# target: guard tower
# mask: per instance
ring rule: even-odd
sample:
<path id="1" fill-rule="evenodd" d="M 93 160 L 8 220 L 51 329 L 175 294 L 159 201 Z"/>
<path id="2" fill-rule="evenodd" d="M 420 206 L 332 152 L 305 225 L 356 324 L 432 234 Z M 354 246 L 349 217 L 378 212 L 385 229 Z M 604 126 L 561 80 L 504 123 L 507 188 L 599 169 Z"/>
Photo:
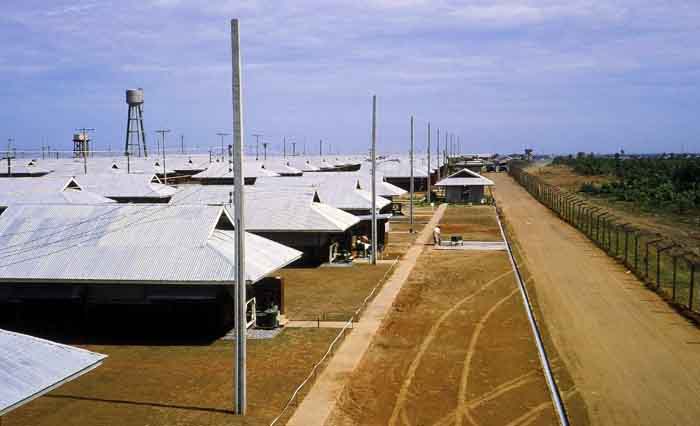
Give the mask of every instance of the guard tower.
<path id="1" fill-rule="evenodd" d="M 147 148 L 143 120 L 143 110 L 144 96 L 143 89 L 140 88 L 135 90 L 133 89 L 126 90 L 126 102 L 128 105 L 128 113 L 125 148 L 125 155 L 136 155 L 140 157 L 143 151 L 143 156 L 147 158 Z"/>
<path id="2" fill-rule="evenodd" d="M 85 132 L 75 133 L 73 136 L 73 154 L 74 158 L 81 158 L 84 156 L 88 156 L 90 151 L 90 140 L 89 135 L 86 130 Z"/>

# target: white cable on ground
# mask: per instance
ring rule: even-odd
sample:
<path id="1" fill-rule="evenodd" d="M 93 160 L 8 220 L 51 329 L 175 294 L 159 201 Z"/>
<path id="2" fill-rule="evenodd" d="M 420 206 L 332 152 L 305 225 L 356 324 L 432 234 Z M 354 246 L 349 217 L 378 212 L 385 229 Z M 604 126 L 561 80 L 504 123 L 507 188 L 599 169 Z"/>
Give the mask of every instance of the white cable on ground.
<path id="1" fill-rule="evenodd" d="M 550 393 L 559 421 L 562 426 L 569 426 L 569 420 L 558 387 L 554 378 L 547 354 L 545 349 L 537 322 L 534 316 L 527 289 L 524 284 L 519 268 L 512 252 L 509 240 L 507 238 L 498 213 L 497 214 L 497 219 L 501 235 L 505 243 L 510 262 L 515 274 L 516 279 L 522 296 L 523 302 L 535 341 L 540 361 Z"/>

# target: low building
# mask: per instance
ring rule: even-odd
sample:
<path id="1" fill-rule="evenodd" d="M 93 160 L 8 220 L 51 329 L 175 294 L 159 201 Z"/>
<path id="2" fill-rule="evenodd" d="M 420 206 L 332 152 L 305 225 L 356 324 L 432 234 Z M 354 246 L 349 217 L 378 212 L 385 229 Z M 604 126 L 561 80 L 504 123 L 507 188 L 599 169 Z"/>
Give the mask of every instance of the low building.
<path id="1" fill-rule="evenodd" d="M 121 203 L 168 203 L 176 191 L 174 187 L 162 183 L 157 176 L 152 173 L 139 174 L 137 173 L 103 173 L 99 174 L 78 175 L 74 179 L 80 187 L 87 191 L 94 193 Z"/>
<path id="2" fill-rule="evenodd" d="M 315 190 L 309 187 L 297 190 L 272 186 L 266 186 L 245 186 L 245 221 L 246 231 L 253 233 L 301 251 L 304 255 L 294 264 L 317 264 L 330 261 L 339 250 L 349 248 L 351 237 L 360 218 L 322 202 Z M 230 203 L 230 187 L 212 185 L 208 186 L 189 185 L 183 187 L 173 198 L 171 204 L 225 205 Z"/>
<path id="3" fill-rule="evenodd" d="M 475 172 L 465 168 L 437 182 L 435 186 L 444 190 L 445 196 L 445 200 L 449 203 L 474 203 L 479 204 L 483 203 L 487 200 L 485 189 L 488 186 L 493 186 L 494 182 L 482 176 Z"/>
<path id="4" fill-rule="evenodd" d="M 231 166 L 228 161 L 218 161 L 211 163 L 207 169 L 192 176 L 192 181 L 206 185 L 233 185 L 234 178 Z M 254 185 L 258 177 L 263 177 L 280 176 L 274 172 L 261 167 L 261 164 L 256 164 L 248 162 L 243 163 L 244 185 Z"/>
<path id="5" fill-rule="evenodd" d="M 185 304 L 189 307 L 200 306 L 201 312 L 216 313 L 215 324 L 221 326 L 232 321 L 232 300 L 230 291 L 236 284 L 233 258 L 235 254 L 233 221 L 222 206 L 189 206 L 126 204 L 88 205 L 17 205 L 8 207 L 0 217 L 0 312 L 16 310 L 18 318 L 25 302 L 31 305 L 60 303 L 81 306 L 88 312 L 89 306 Z M 253 234 L 246 233 L 245 283 L 253 283 L 300 258 L 303 253 Z"/>
<path id="6" fill-rule="evenodd" d="M 115 201 L 86 190 L 72 178 L 46 176 L 39 178 L 32 178 L 0 179 L 0 206 L 7 206 L 17 204 L 98 204 L 113 203 Z"/>

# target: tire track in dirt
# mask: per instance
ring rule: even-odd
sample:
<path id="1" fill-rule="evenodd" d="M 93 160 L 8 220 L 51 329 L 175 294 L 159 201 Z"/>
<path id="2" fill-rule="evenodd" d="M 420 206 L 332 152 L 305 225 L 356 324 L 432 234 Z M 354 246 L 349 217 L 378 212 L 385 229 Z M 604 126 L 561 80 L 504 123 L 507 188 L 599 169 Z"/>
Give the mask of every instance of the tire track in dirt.
<path id="1" fill-rule="evenodd" d="M 486 323 L 494 312 L 518 292 L 517 287 L 510 293 L 501 299 L 488 310 L 479 320 L 471 337 L 464 364 L 457 401 L 456 426 L 461 426 L 464 414 L 469 412 L 469 407 L 466 403 L 466 395 L 470 370 L 471 361 L 475 353 L 476 344 Z"/>
<path id="2" fill-rule="evenodd" d="M 474 298 L 493 284 L 507 276 L 513 274 L 513 270 L 508 270 L 483 285 L 474 292 L 465 297 L 459 301 L 441 315 L 438 320 L 434 323 L 429 332 L 423 340 L 416 355 L 411 363 L 406 377 L 403 382 L 389 422 L 389 426 L 395 426 L 399 416 L 407 399 L 409 389 L 416 372 L 425 353 L 437 335 L 438 331 L 447 318 L 461 306 Z"/>

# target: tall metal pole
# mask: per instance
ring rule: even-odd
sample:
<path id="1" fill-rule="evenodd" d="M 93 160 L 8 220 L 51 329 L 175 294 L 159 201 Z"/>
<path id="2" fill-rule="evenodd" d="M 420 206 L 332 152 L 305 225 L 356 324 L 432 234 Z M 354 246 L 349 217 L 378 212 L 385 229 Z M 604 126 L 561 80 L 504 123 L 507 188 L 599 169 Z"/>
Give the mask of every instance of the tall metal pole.
<path id="1" fill-rule="evenodd" d="M 163 165 L 162 166 L 163 168 L 164 182 L 167 186 L 167 173 L 166 166 L 165 161 L 166 163 L 165 146 L 165 134 L 170 132 L 170 130 L 168 129 L 161 129 L 156 131 L 157 134 L 158 132 L 161 136 L 161 141 Z"/>
<path id="2" fill-rule="evenodd" d="M 236 394 L 235 413 L 244 416 L 246 412 L 246 310 L 245 249 L 244 206 L 242 150 L 243 145 L 241 64 L 240 57 L 239 23 L 237 19 L 231 19 L 232 61 L 233 127 L 233 155 L 234 195 L 233 199 L 235 236 L 235 255 L 236 289 L 235 293 L 236 321 L 236 339 L 235 372 Z"/>
<path id="3" fill-rule="evenodd" d="M 436 151 L 437 171 L 437 180 L 439 181 L 441 178 L 441 171 L 440 150 L 440 132 L 438 127 L 437 132 L 437 144 Z"/>
<path id="4" fill-rule="evenodd" d="M 413 213 L 414 201 L 413 202 L 414 194 L 414 178 L 413 165 L 414 157 L 413 159 L 414 141 L 414 118 L 415 117 L 411 116 L 410 121 L 410 200 L 409 204 L 410 220 L 410 233 L 414 233 L 414 217 Z"/>
<path id="5" fill-rule="evenodd" d="M 182 134 L 180 135 L 181 143 L 181 152 L 183 155 L 185 151 L 184 148 L 184 134 Z"/>
<path id="6" fill-rule="evenodd" d="M 223 163 L 224 159 L 224 137 L 227 136 L 231 135 L 230 133 L 220 132 L 219 132 L 215 134 L 220 137 L 221 149 L 221 160 Z"/>
<path id="7" fill-rule="evenodd" d="M 373 95 L 372 102 L 372 140 L 371 157 L 372 161 L 371 178 L 371 192 L 372 200 L 371 205 L 372 209 L 371 238 L 371 264 L 376 265 L 377 261 L 377 251 L 378 247 L 377 242 L 378 235 L 377 222 L 376 197 L 376 95 Z"/>
<path id="8" fill-rule="evenodd" d="M 449 173 L 448 155 L 449 141 L 449 133 L 445 131 L 445 145 L 443 148 L 444 159 L 444 163 L 446 166 L 446 173 L 450 174 Z"/>
<path id="9" fill-rule="evenodd" d="M 319 156 L 322 157 L 322 140 L 323 139 L 319 140 Z"/>
<path id="10" fill-rule="evenodd" d="M 427 150 L 428 168 L 427 191 L 427 201 L 429 205 L 431 201 L 431 143 L 431 127 L 430 122 L 428 122 L 427 137 Z"/>
<path id="11" fill-rule="evenodd" d="M 253 134 L 252 137 L 253 135 L 256 139 L 256 161 L 259 160 L 259 138 L 263 136 L 262 134 Z"/>
<path id="12" fill-rule="evenodd" d="M 287 159 L 286 158 L 286 136 L 284 136 L 283 139 L 283 158 Z"/>

